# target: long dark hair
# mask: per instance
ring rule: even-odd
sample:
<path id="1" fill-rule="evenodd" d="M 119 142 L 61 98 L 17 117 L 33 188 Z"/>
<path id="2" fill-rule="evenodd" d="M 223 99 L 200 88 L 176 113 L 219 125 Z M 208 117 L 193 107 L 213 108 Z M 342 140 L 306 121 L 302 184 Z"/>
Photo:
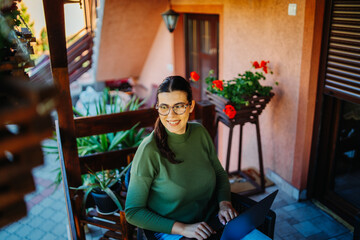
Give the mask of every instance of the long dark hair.
<path id="1" fill-rule="evenodd" d="M 189 104 L 191 104 L 193 99 L 192 96 L 192 92 L 190 84 L 187 80 L 180 76 L 170 76 L 165 78 L 158 88 L 157 93 L 157 103 L 158 101 L 158 93 L 177 91 L 182 91 L 186 93 Z M 176 160 L 175 159 L 175 155 L 173 151 L 169 147 L 167 142 L 168 136 L 165 127 L 161 122 L 158 116 L 155 126 L 154 130 L 156 143 L 160 151 L 161 155 L 165 157 L 172 163 L 177 164 L 181 162 Z"/>

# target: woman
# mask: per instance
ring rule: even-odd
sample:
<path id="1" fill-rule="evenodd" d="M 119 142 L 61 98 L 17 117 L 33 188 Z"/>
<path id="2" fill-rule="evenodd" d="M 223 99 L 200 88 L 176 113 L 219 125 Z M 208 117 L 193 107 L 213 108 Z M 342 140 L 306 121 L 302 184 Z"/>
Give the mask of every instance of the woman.
<path id="1" fill-rule="evenodd" d="M 206 239 L 216 232 L 205 222 L 217 214 L 221 223 L 225 224 L 238 215 L 230 202 L 230 187 L 227 175 L 219 161 L 211 139 L 205 128 L 201 124 L 188 122 L 190 113 L 194 110 L 195 102 L 192 98 L 190 83 L 180 76 L 172 76 L 165 79 L 159 87 L 157 94 L 157 108 L 159 115 L 153 132 L 143 140 L 135 155 L 131 171 L 131 176 L 126 203 L 126 218 L 129 223 L 151 231 L 144 231 L 148 239 L 178 239 L 182 237 L 201 239 Z"/>

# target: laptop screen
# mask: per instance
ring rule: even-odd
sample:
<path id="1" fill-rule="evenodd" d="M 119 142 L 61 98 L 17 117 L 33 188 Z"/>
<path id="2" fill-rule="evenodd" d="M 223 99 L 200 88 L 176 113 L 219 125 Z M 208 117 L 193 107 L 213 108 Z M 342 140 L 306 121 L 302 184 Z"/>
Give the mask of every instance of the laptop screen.
<path id="1" fill-rule="evenodd" d="M 221 236 L 221 240 L 238 240 L 242 238 L 250 232 L 259 226 L 263 223 L 278 192 L 278 189 L 260 201 L 252 206 L 244 212 L 229 222 L 227 223 Z"/>

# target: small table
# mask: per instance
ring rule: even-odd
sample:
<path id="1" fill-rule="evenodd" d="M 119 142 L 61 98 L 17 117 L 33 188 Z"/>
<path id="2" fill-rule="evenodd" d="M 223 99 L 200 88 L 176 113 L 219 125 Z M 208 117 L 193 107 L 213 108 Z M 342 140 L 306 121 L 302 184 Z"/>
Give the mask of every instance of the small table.
<path id="1" fill-rule="evenodd" d="M 232 174 L 238 174 L 244 178 L 252 184 L 255 188 L 254 190 L 250 190 L 243 193 L 243 195 L 250 195 L 258 193 L 261 193 L 265 191 L 265 180 L 264 175 L 263 162 L 261 142 L 261 138 L 259 126 L 259 121 L 257 117 L 253 122 L 256 126 L 257 139 L 258 151 L 259 161 L 260 181 L 260 185 L 254 181 L 248 176 L 241 171 L 242 145 L 243 127 L 245 123 L 239 123 L 240 127 L 239 146 L 238 166 L 238 170 L 234 172 L 229 173 L 229 169 L 231 149 L 233 132 L 234 127 L 239 124 L 235 124 L 220 117 L 217 117 L 216 126 L 216 130 L 219 122 L 220 121 L 230 128 L 230 132 L 229 134 L 227 151 L 226 160 L 226 167 L 225 169 L 227 173 Z"/>
<path id="2" fill-rule="evenodd" d="M 234 119 L 229 119 L 228 116 L 223 113 L 222 110 L 225 106 L 218 104 L 220 100 L 214 100 L 215 104 L 216 114 L 216 130 L 220 121 L 231 129 L 229 135 L 226 162 L 226 171 L 229 173 L 229 169 L 232 138 L 233 134 L 233 130 L 236 125 L 240 125 L 239 148 L 238 166 L 238 170 L 229 174 L 232 174 L 238 174 L 244 178 L 252 184 L 255 188 L 254 190 L 250 190 L 241 194 L 244 195 L 251 195 L 257 193 L 263 193 L 265 190 L 265 182 L 262 151 L 260 130 L 259 125 L 259 116 L 267 104 L 274 95 L 274 93 L 270 93 L 270 95 L 265 97 L 256 97 L 252 98 L 248 106 L 243 108 L 238 111 Z M 254 181 L 248 176 L 241 171 L 241 161 L 242 145 L 243 127 L 247 122 L 255 124 L 256 128 L 258 151 L 259 161 L 260 181 L 260 185 Z M 210 98 L 215 96 L 210 96 Z"/>

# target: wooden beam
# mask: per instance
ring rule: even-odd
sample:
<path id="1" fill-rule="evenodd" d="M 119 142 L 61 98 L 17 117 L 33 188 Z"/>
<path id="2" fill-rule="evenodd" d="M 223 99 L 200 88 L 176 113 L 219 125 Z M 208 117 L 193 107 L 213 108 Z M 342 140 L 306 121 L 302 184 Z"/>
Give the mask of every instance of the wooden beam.
<path id="1" fill-rule="evenodd" d="M 82 137 L 101 134 L 105 133 L 114 132 L 130 129 L 136 124 L 139 123 L 138 128 L 153 126 L 157 118 L 158 114 L 155 109 L 145 109 L 143 110 L 133 111 L 129 111 L 120 113 L 105 115 L 92 116 L 86 117 L 80 117 L 75 119 L 76 133 L 76 137 Z"/>
<path id="2" fill-rule="evenodd" d="M 63 0 L 43 0 L 44 9 L 48 36 L 52 73 L 55 85 L 58 87 L 60 103 L 57 108 L 59 125 L 59 130 L 62 137 L 61 139 L 61 143 L 63 150 L 63 163 L 65 168 L 66 174 L 65 174 L 68 185 L 73 186 L 80 186 L 81 182 L 80 165 L 79 165 L 75 135 L 75 130 L 73 118 L 72 106 L 69 83 L 67 54 L 65 28 L 64 11 L 64 4 Z M 66 193 L 69 222 L 71 231 L 72 239 L 84 239 L 84 232 L 78 217 L 81 210 L 76 207 L 77 206 L 73 200 L 72 192 L 65 188 L 65 193 Z"/>

